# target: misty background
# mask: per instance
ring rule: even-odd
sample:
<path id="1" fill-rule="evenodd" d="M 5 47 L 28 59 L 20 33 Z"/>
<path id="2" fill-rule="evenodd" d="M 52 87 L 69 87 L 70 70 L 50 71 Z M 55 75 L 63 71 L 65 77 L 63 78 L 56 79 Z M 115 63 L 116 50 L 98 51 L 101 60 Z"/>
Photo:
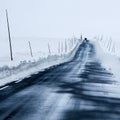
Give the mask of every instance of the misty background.
<path id="1" fill-rule="evenodd" d="M 8 39 L 7 27 L 6 20 L 5 9 L 7 9 L 8 10 L 10 26 L 11 31 L 12 43 L 14 43 L 14 50 L 18 48 L 17 44 L 18 42 L 23 40 L 24 42 L 19 44 L 22 48 L 21 50 L 25 47 L 25 40 L 27 42 L 29 38 L 33 38 L 33 42 L 34 41 L 39 38 L 43 37 L 44 38 L 68 38 L 73 37 L 73 35 L 80 37 L 80 34 L 83 34 L 84 37 L 87 37 L 91 39 L 96 36 L 100 36 L 103 35 L 107 40 L 110 36 L 115 41 L 119 42 L 120 38 L 120 30 L 119 32 L 120 24 L 120 15 L 119 13 L 120 9 L 119 4 L 120 6 L 120 1 L 118 0 L 0 0 L 0 43 L 1 41 L 0 48 L 1 48 L 0 53 L 1 55 L 4 51 L 2 50 L 7 51 L 8 47 L 5 43 L 7 43 Z M 38 41 L 42 44 L 42 40 Z M 20 38 L 18 39 L 15 38 Z"/>

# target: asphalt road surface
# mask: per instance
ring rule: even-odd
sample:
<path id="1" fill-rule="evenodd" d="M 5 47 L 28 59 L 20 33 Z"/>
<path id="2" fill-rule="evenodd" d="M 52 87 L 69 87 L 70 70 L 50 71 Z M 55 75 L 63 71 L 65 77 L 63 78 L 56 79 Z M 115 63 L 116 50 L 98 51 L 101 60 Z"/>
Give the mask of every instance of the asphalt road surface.
<path id="1" fill-rule="evenodd" d="M 96 51 L 94 45 L 89 41 L 84 41 L 80 46 L 74 58 L 70 61 L 57 66 L 52 67 L 36 74 L 31 76 L 30 78 L 25 78 L 24 80 L 17 83 L 13 82 L 9 84 L 5 88 L 0 90 L 0 120 L 120 120 L 120 104 L 119 93 L 112 91 L 112 87 L 114 87 L 115 81 L 113 74 L 109 72 L 101 65 L 101 61 L 99 59 L 96 55 Z"/>

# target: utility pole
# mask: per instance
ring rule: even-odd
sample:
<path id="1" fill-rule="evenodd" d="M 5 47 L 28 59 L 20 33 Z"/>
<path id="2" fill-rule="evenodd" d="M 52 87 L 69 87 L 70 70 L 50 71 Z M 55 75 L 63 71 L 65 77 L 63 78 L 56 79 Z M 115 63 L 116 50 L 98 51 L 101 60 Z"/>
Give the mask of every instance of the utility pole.
<path id="1" fill-rule="evenodd" d="M 33 56 L 32 49 L 30 41 L 28 41 L 30 52 L 32 58 Z"/>
<path id="2" fill-rule="evenodd" d="M 11 61 L 13 61 L 13 56 L 12 47 L 11 40 L 10 29 L 9 22 L 7 8 L 6 10 L 6 14 L 7 22 L 8 32 L 9 40 L 10 52 Z"/>

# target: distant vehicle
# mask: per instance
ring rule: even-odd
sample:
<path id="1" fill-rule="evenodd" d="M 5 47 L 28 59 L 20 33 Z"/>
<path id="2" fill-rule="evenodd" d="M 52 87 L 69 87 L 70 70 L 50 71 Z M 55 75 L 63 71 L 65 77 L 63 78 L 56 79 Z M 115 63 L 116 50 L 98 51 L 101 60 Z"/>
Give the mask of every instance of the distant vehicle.
<path id="1" fill-rule="evenodd" d="M 86 42 L 88 42 L 90 41 L 86 38 L 84 38 L 85 43 Z"/>

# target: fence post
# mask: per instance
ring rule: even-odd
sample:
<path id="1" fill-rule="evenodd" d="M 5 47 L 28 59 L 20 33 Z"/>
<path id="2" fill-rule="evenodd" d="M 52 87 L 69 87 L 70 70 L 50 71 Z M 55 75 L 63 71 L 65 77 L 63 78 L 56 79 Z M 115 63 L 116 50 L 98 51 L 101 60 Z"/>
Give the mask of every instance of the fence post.
<path id="1" fill-rule="evenodd" d="M 32 49 L 30 41 L 28 41 L 30 52 L 32 58 L 33 56 Z"/>
<path id="2" fill-rule="evenodd" d="M 82 42 L 83 38 L 82 35 L 81 35 L 80 39 Z"/>
<path id="3" fill-rule="evenodd" d="M 49 42 L 48 44 L 48 49 L 50 56 L 51 54 L 51 52 Z"/>
<path id="4" fill-rule="evenodd" d="M 60 55 L 60 42 L 59 40 L 58 47 L 58 52 Z"/>
<path id="5" fill-rule="evenodd" d="M 67 52 L 67 41 L 65 39 L 65 52 Z"/>
<path id="6" fill-rule="evenodd" d="M 61 40 L 61 54 L 63 54 L 63 42 Z"/>
<path id="7" fill-rule="evenodd" d="M 110 40 L 109 40 L 107 45 L 107 49 L 109 49 Z"/>
<path id="8" fill-rule="evenodd" d="M 112 38 L 110 38 L 109 49 L 108 48 L 109 52 L 111 50 Z"/>

